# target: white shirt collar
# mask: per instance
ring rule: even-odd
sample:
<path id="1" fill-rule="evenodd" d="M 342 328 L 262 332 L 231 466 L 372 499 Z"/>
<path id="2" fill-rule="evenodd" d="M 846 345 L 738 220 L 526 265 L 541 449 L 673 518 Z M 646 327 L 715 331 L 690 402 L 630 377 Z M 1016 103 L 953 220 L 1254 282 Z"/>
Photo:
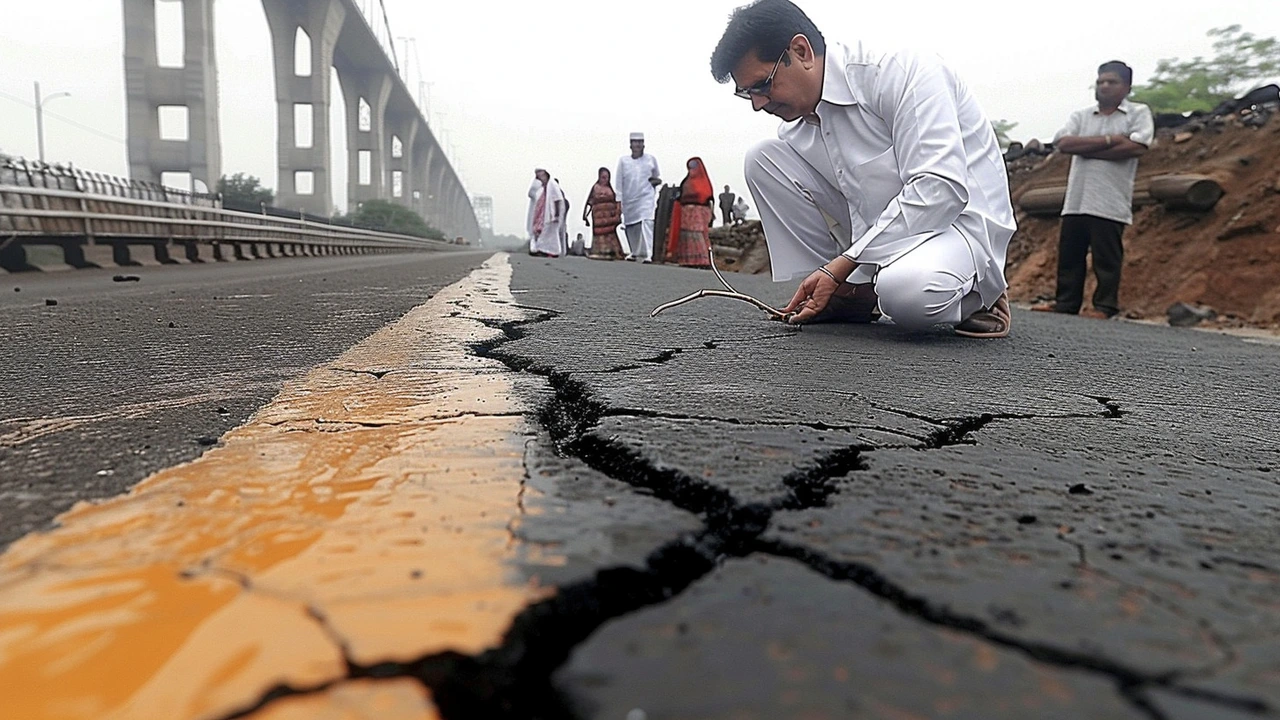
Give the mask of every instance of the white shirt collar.
<path id="1" fill-rule="evenodd" d="M 1133 109 L 1133 104 L 1126 98 L 1121 101 L 1117 108 L 1119 111 L 1127 115 L 1130 114 Z M 1101 111 L 1099 107 L 1095 106 L 1094 110 L 1094 114 L 1099 114 Z"/>
<path id="2" fill-rule="evenodd" d="M 820 102 L 841 106 L 849 106 L 866 102 L 859 89 L 850 84 L 846 64 L 848 54 L 845 46 L 837 43 L 828 43 L 824 57 L 823 87 Z"/>

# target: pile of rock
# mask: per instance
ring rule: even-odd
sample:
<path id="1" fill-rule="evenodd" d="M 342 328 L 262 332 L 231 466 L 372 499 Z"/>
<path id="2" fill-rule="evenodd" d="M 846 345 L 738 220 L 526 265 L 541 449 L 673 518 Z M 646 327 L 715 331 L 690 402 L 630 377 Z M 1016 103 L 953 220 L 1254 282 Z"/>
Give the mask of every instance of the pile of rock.
<path id="1" fill-rule="evenodd" d="M 715 227 L 711 229 L 709 235 L 718 269 L 750 274 L 765 273 L 771 270 L 767 248 L 761 223 L 757 220 L 749 220 L 737 225 Z"/>
<path id="2" fill-rule="evenodd" d="M 1207 113 L 1199 111 L 1184 114 L 1170 113 L 1157 114 L 1155 118 L 1158 139 L 1171 139 L 1176 143 L 1188 142 L 1196 133 L 1205 131 L 1218 132 L 1230 124 L 1256 128 L 1264 126 L 1272 115 L 1280 110 L 1280 86 L 1272 84 L 1252 90 L 1239 98 L 1225 101 Z"/>

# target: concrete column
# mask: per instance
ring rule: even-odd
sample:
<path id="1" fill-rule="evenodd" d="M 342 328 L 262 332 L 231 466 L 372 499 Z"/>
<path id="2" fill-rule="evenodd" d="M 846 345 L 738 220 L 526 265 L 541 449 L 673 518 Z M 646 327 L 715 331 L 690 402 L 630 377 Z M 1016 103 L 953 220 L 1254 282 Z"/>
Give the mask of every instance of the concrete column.
<path id="1" fill-rule="evenodd" d="M 276 206 L 299 209 L 322 216 L 331 215 L 332 208 L 329 111 L 331 92 L 330 79 L 335 47 L 346 19 L 346 6 L 339 0 L 262 0 L 273 43 L 278 126 L 278 167 L 279 175 Z M 309 77 L 299 77 L 295 72 L 295 45 L 299 27 L 306 32 L 311 41 L 311 73 Z M 299 148 L 295 134 L 295 105 L 309 105 L 311 110 L 312 140 L 310 148 Z M 312 194 L 299 195 L 297 181 L 299 172 L 310 173 Z"/>
<path id="2" fill-rule="evenodd" d="M 412 209 L 417 209 L 413 202 L 413 193 L 420 185 L 415 176 L 417 171 L 416 160 L 417 137 L 420 124 L 416 111 L 412 114 L 388 114 L 387 119 L 386 145 L 387 171 L 385 175 L 388 197 Z M 395 198 L 393 176 L 396 171 L 402 173 L 402 193 L 400 198 Z M 401 157 L 397 158 L 393 156 L 393 140 L 396 136 L 400 138 L 402 151 Z"/>
<path id="3" fill-rule="evenodd" d="M 453 236 L 463 235 L 461 219 L 462 217 L 461 206 L 463 191 L 455 176 L 450 206 L 450 217 Z"/>
<path id="4" fill-rule="evenodd" d="M 129 163 L 132 180 L 159 182 L 164 172 L 190 172 L 195 188 L 212 192 L 221 176 L 221 153 L 218 114 L 217 71 L 214 37 L 213 0 L 173 0 L 182 2 L 184 22 L 184 63 L 182 68 L 160 68 L 157 55 L 156 0 L 123 0 L 124 44 Z M 186 140 L 162 140 L 160 134 L 159 111 L 161 106 L 186 107 L 187 123 Z"/>
<path id="5" fill-rule="evenodd" d="M 460 210 L 461 214 L 460 223 L 462 230 L 462 234 L 473 242 L 478 242 L 482 239 L 480 225 L 470 198 L 464 192 L 462 196 Z"/>
<path id="6" fill-rule="evenodd" d="M 442 151 L 437 149 L 433 158 L 433 164 L 430 171 L 430 178 L 428 182 L 429 193 L 427 207 L 427 219 L 429 223 L 447 233 L 449 229 L 446 225 L 445 213 L 448 187 L 445 180 L 448 166 Z"/>
<path id="7" fill-rule="evenodd" d="M 419 195 L 414 205 L 414 210 L 430 224 L 431 219 L 429 211 L 429 201 L 432 163 L 434 162 L 434 148 L 429 131 L 423 126 L 424 131 L 418 133 L 413 156 L 414 189 Z"/>
<path id="8" fill-rule="evenodd" d="M 385 71 L 359 69 L 340 56 L 335 59 L 346 106 L 348 149 L 348 201 L 351 205 L 373 199 L 389 199 L 391 193 L 385 182 L 390 140 L 386 132 L 385 112 L 392 87 L 392 77 Z M 362 152 L 370 153 L 370 166 L 369 185 L 360 184 L 360 157 Z M 361 98 L 370 105 L 370 129 L 362 131 L 359 122 Z"/>

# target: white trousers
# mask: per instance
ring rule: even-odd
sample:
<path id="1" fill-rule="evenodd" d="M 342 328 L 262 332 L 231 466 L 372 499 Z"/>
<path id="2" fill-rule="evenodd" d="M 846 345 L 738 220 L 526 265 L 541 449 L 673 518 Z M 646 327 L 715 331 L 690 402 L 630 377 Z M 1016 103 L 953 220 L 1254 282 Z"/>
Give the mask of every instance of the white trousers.
<path id="1" fill-rule="evenodd" d="M 565 220 L 561 218 L 560 222 L 546 223 L 541 234 L 534 237 L 530 248 L 531 252 L 541 252 L 556 255 L 563 255 L 561 231 Z"/>
<path id="2" fill-rule="evenodd" d="M 623 242 L 625 253 L 633 256 L 639 261 L 652 259 L 655 220 L 651 218 L 635 223 L 626 225 Z"/>
<path id="3" fill-rule="evenodd" d="M 805 276 L 852 246 L 849 200 L 781 139 L 761 141 L 748 153 L 745 165 L 745 178 L 761 217 L 775 282 Z M 955 227 L 939 232 L 921 233 L 914 241 L 902 244 L 906 249 L 878 265 L 860 264 L 847 281 L 851 283 L 874 282 L 881 312 L 896 324 L 909 329 L 923 329 L 940 324 L 957 324 L 983 307 L 977 291 L 977 265 L 967 239 Z"/>

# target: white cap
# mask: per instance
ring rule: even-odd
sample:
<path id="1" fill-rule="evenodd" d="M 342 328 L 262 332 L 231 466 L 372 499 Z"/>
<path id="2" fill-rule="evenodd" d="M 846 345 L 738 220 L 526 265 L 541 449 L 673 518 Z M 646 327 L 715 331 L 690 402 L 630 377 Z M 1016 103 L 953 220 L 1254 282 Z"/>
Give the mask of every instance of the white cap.
<path id="1" fill-rule="evenodd" d="M 644 141 L 644 134 L 640 132 L 631 132 L 629 138 L 632 141 Z"/>

